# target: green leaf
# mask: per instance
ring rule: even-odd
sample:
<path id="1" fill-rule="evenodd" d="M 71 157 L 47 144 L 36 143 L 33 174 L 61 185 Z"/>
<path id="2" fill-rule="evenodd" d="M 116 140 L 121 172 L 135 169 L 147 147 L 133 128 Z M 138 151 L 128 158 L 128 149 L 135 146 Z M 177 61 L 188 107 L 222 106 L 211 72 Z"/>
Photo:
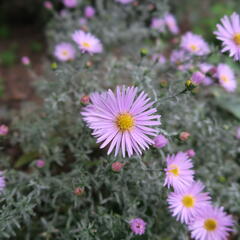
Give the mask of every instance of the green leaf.
<path id="1" fill-rule="evenodd" d="M 37 152 L 30 152 L 26 153 L 19 158 L 14 165 L 15 168 L 19 168 L 31 162 L 36 159 L 39 155 Z"/>

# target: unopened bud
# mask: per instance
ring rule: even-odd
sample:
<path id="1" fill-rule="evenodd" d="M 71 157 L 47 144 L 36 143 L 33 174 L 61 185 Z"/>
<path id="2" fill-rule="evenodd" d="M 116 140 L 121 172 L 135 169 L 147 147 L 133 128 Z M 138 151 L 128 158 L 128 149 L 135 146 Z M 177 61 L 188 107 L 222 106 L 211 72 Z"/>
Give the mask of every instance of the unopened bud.
<path id="1" fill-rule="evenodd" d="M 166 80 L 161 80 L 160 83 L 160 87 L 164 88 L 168 86 L 168 81 Z"/>
<path id="2" fill-rule="evenodd" d="M 83 195 L 85 191 L 84 188 L 78 187 L 76 189 L 75 187 L 74 194 L 78 196 L 79 196 Z"/>
<path id="3" fill-rule="evenodd" d="M 87 61 L 85 65 L 86 65 L 87 68 L 89 68 L 93 66 L 93 65 L 92 61 Z"/>
<path id="4" fill-rule="evenodd" d="M 51 63 L 51 68 L 52 70 L 56 70 L 58 66 L 56 62 L 52 62 L 54 63 Z"/>
<path id="5" fill-rule="evenodd" d="M 188 140 L 189 136 L 190 138 L 190 133 L 186 132 L 181 132 L 179 136 L 180 140 L 184 141 Z"/>
<path id="6" fill-rule="evenodd" d="M 36 166 L 39 168 L 43 168 L 45 165 L 45 161 L 41 159 L 37 160 L 36 161 Z"/>
<path id="7" fill-rule="evenodd" d="M 82 97 L 80 101 L 81 101 L 81 103 L 85 104 L 89 104 L 90 100 L 90 97 L 87 95 L 86 95 Z"/>
<path id="8" fill-rule="evenodd" d="M 112 165 L 112 171 L 116 172 L 120 172 L 121 170 L 124 166 L 125 165 L 121 163 L 117 161 L 118 162 L 114 162 Z"/>
<path id="9" fill-rule="evenodd" d="M 141 58 L 142 57 L 143 57 L 147 56 L 149 52 L 148 49 L 144 48 L 143 47 L 140 51 Z"/>
<path id="10" fill-rule="evenodd" d="M 185 83 L 185 86 L 188 91 L 189 91 L 193 90 L 196 86 L 191 80 L 187 80 Z"/>
<path id="11" fill-rule="evenodd" d="M 188 156 L 189 157 L 191 158 L 195 156 L 196 154 L 194 150 L 192 149 L 190 149 L 185 152 Z"/>

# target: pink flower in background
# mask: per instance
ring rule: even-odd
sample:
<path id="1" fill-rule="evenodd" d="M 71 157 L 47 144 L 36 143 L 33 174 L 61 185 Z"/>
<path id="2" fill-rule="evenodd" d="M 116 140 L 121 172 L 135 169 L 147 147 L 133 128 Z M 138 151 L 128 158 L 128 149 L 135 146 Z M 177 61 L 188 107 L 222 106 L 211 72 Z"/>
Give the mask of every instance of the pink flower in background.
<path id="1" fill-rule="evenodd" d="M 39 168 L 41 168 L 45 166 L 45 161 L 40 159 L 38 160 L 36 160 L 36 166 Z"/>
<path id="2" fill-rule="evenodd" d="M 184 50 L 175 50 L 171 52 L 170 58 L 170 62 L 175 65 L 177 65 L 177 68 L 182 71 L 187 70 L 193 66 L 191 65 L 193 64 L 189 63 L 190 58 L 189 54 L 188 56 Z"/>
<path id="3" fill-rule="evenodd" d="M 166 15 L 165 13 L 164 20 L 166 25 L 171 33 L 176 34 L 180 33 L 179 32 L 179 30 L 175 17 L 171 14 L 167 13 Z"/>
<path id="4" fill-rule="evenodd" d="M 146 227 L 146 223 L 143 219 L 139 218 L 134 218 L 136 219 L 132 219 L 130 222 L 130 227 L 132 232 L 137 235 L 143 235 L 145 233 Z"/>
<path id="5" fill-rule="evenodd" d="M 0 192 L 2 192 L 6 186 L 6 185 L 5 176 L 4 178 L 3 173 L 4 172 L 0 171 Z"/>
<path id="6" fill-rule="evenodd" d="M 137 95 L 138 89 L 137 87 L 132 87 L 118 86 L 115 93 L 110 90 L 101 94 L 97 93 L 90 94 L 90 98 L 92 103 L 85 107 L 82 112 L 83 118 L 91 129 L 93 129 L 93 134 L 97 139 L 97 143 L 103 142 L 99 148 L 103 148 L 109 145 L 108 154 L 110 154 L 115 147 L 115 157 L 121 149 L 124 158 L 127 151 L 129 157 L 135 153 L 137 154 L 141 154 L 143 150 L 149 149 L 147 148 L 155 142 L 148 136 L 156 136 L 157 130 L 151 127 L 160 125 L 160 115 L 152 115 L 157 112 L 157 109 L 151 106 L 155 103 L 143 92 Z"/>
<path id="7" fill-rule="evenodd" d="M 232 228 L 233 224 L 234 224 L 233 220 L 231 216 L 225 213 L 223 208 L 218 208 L 210 206 L 207 207 L 203 208 L 202 208 L 197 217 L 195 217 L 191 223 L 189 225 L 189 229 L 191 232 L 191 237 L 196 240 L 227 240 L 229 235 L 229 232 L 233 231 Z"/>
<path id="8" fill-rule="evenodd" d="M 72 38 L 78 45 L 81 51 L 84 53 L 86 52 L 90 54 L 101 53 L 103 50 L 102 44 L 98 38 L 97 38 L 93 35 L 89 33 L 85 33 L 84 31 L 78 30 L 79 31 L 75 31 L 72 35 Z"/>
<path id="9" fill-rule="evenodd" d="M 22 64 L 26 66 L 30 65 L 31 62 L 30 61 L 29 57 L 25 56 L 24 55 L 21 59 Z"/>
<path id="10" fill-rule="evenodd" d="M 156 17 L 152 19 L 151 24 L 151 28 L 158 30 L 160 32 L 164 32 L 165 30 L 165 24 L 164 19 L 160 18 L 156 18 Z"/>
<path id="11" fill-rule="evenodd" d="M 154 146 L 157 148 L 162 148 L 166 146 L 169 142 L 167 138 L 163 135 L 162 134 L 157 136 L 154 138 Z"/>
<path id="12" fill-rule="evenodd" d="M 120 172 L 121 170 L 124 166 L 124 164 L 121 164 L 123 163 L 116 161 L 118 162 L 114 162 L 111 167 L 112 167 L 112 171 L 116 172 Z"/>
<path id="13" fill-rule="evenodd" d="M 73 46 L 71 45 L 73 44 L 63 42 L 56 45 L 54 52 L 55 57 L 60 61 L 64 61 L 62 62 L 73 60 L 75 57 L 75 50 Z"/>
<path id="14" fill-rule="evenodd" d="M 194 34 L 190 32 L 189 32 L 182 36 L 181 43 L 181 48 L 182 48 L 190 53 L 194 55 L 201 56 L 208 54 L 210 51 L 209 47 L 208 45 L 200 35 Z"/>
<path id="15" fill-rule="evenodd" d="M 84 10 L 84 15 L 86 18 L 90 18 L 94 17 L 96 11 L 95 10 L 92 6 L 86 6 Z"/>
<path id="16" fill-rule="evenodd" d="M 44 7 L 49 10 L 53 9 L 53 4 L 49 1 L 44 1 Z"/>
<path id="17" fill-rule="evenodd" d="M 188 156 L 190 158 L 194 157 L 196 154 L 194 150 L 192 149 L 190 149 L 185 152 Z"/>
<path id="18" fill-rule="evenodd" d="M 217 77 L 221 86 L 227 91 L 230 92 L 234 92 L 236 90 L 237 86 L 237 82 L 235 78 L 233 70 L 231 69 L 229 65 L 225 64 L 219 64 L 217 68 Z"/>
<path id="19" fill-rule="evenodd" d="M 70 8 L 75 8 L 78 4 L 77 0 L 63 0 L 63 5 L 64 3 L 65 7 Z"/>
<path id="20" fill-rule="evenodd" d="M 187 154 L 182 152 L 180 152 L 175 155 L 167 156 L 166 163 L 167 161 L 167 168 L 164 169 L 165 171 L 166 176 L 165 177 L 164 186 L 170 187 L 171 186 L 173 187 L 175 191 L 182 191 L 184 190 L 192 184 L 194 180 L 193 179 L 194 171 L 192 170 L 193 166 L 192 162 L 189 158 Z"/>
<path id="21" fill-rule="evenodd" d="M 237 129 L 236 134 L 236 138 L 239 139 L 240 139 L 240 125 Z"/>
<path id="22" fill-rule="evenodd" d="M 199 182 L 194 182 L 191 186 L 183 191 L 177 192 L 171 192 L 168 197 L 167 201 L 169 205 L 170 210 L 173 216 L 177 218 L 177 220 L 181 222 L 182 223 L 188 223 L 202 211 L 202 209 L 210 205 L 210 199 L 209 193 L 202 192 L 204 188 L 203 184 Z"/>
<path id="23" fill-rule="evenodd" d="M 6 136 L 8 134 L 9 130 L 8 126 L 7 126 L 3 124 L 1 125 L 0 126 L 0 136 Z"/>
<path id="24" fill-rule="evenodd" d="M 205 74 L 209 73 L 213 68 L 214 66 L 211 64 L 206 63 L 203 63 L 199 64 L 199 67 L 201 71 Z M 202 82 L 203 85 L 207 86 L 212 84 L 213 83 L 213 79 L 212 81 L 211 77 L 205 75 L 205 77 Z"/>
<path id="25" fill-rule="evenodd" d="M 133 2 L 135 0 L 117 0 L 115 1 L 123 4 L 127 4 Z"/>
<path id="26" fill-rule="evenodd" d="M 223 52 L 229 51 L 230 57 L 232 57 L 236 60 L 240 60 L 240 17 L 237 13 L 233 13 L 230 17 L 226 16 L 224 16 L 221 20 L 221 24 L 217 24 L 217 31 L 214 32 L 218 39 L 222 41 L 223 48 L 222 51 Z"/>
<path id="27" fill-rule="evenodd" d="M 198 85 L 204 81 L 205 77 L 205 76 L 202 72 L 198 71 L 196 72 L 194 72 L 191 77 L 192 82 L 197 85 Z"/>
<path id="28" fill-rule="evenodd" d="M 155 54 L 152 56 L 152 60 L 155 62 L 157 62 L 161 64 L 165 64 L 166 63 L 166 59 L 164 55 L 160 53 L 159 54 Z"/>

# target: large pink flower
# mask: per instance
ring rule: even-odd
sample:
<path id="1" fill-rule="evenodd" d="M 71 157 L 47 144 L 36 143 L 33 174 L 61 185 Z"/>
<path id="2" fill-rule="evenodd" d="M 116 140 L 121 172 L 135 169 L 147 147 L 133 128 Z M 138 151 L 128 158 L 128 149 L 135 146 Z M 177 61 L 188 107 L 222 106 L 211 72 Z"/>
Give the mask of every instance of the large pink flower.
<path id="1" fill-rule="evenodd" d="M 152 128 L 153 126 L 160 125 L 160 115 L 152 115 L 158 111 L 152 107 L 153 103 L 144 92 L 137 94 L 139 88 L 135 87 L 129 87 L 121 86 L 117 88 L 115 93 L 110 90 L 101 94 L 97 93 L 93 93 L 90 97 L 92 103 L 83 109 L 82 114 L 84 119 L 92 130 L 93 128 L 93 134 L 97 139 L 98 143 L 102 142 L 100 148 L 103 148 L 109 145 L 108 154 L 110 154 L 115 147 L 115 156 L 117 155 L 120 149 L 124 158 L 127 151 L 129 157 L 134 153 L 141 154 L 143 149 L 144 150 L 150 147 L 148 146 L 155 143 L 149 136 L 156 136 L 157 130 Z"/>

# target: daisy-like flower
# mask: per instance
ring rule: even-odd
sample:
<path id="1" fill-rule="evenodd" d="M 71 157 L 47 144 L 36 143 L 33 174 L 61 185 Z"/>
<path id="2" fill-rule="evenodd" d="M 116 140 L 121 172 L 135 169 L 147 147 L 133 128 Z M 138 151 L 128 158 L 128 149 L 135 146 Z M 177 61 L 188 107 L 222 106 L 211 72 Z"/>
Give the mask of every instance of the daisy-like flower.
<path id="1" fill-rule="evenodd" d="M 237 86 L 237 82 L 235 78 L 233 70 L 231 69 L 229 65 L 225 64 L 219 64 L 217 68 L 217 74 L 216 74 L 220 84 L 226 91 L 231 92 L 235 91 Z"/>
<path id="2" fill-rule="evenodd" d="M 210 199 L 211 199 L 208 193 L 202 192 L 204 188 L 203 184 L 199 182 L 194 182 L 191 186 L 183 191 L 175 192 L 170 193 L 167 200 L 168 204 L 169 204 L 169 208 L 173 216 L 177 218 L 177 220 L 181 222 L 182 223 L 188 223 L 202 211 L 202 209 L 209 205 L 210 205 Z"/>
<path id="3" fill-rule="evenodd" d="M 65 7 L 70 8 L 75 8 L 76 7 L 78 3 L 77 0 L 63 0 L 63 5 L 64 3 Z"/>
<path id="4" fill-rule="evenodd" d="M 137 235 L 143 235 L 145 232 L 146 227 L 146 223 L 143 219 L 139 218 L 134 218 L 136 219 L 132 219 L 130 222 L 130 227 L 133 233 Z"/>
<path id="5" fill-rule="evenodd" d="M 56 45 L 54 53 L 55 57 L 60 61 L 64 61 L 62 62 L 73 60 L 75 57 L 75 51 L 74 47 L 69 43 L 63 42 L 61 43 L 57 45 Z"/>
<path id="6" fill-rule="evenodd" d="M 193 55 L 202 56 L 208 54 L 210 51 L 208 44 L 205 41 L 200 35 L 194 34 L 190 32 L 189 32 L 184 35 L 183 35 L 181 40 L 181 44 L 180 44 L 182 48 Z"/>
<path id="7" fill-rule="evenodd" d="M 172 34 L 177 34 L 179 33 L 179 29 L 175 18 L 172 14 L 167 13 L 166 15 L 165 13 L 164 19 L 165 23 L 169 30 Z"/>
<path id="8" fill-rule="evenodd" d="M 135 0 L 117 0 L 115 1 L 123 4 L 127 4 L 133 2 Z"/>
<path id="9" fill-rule="evenodd" d="M 229 232 L 232 232 L 233 220 L 231 216 L 225 213 L 223 208 L 218 208 L 210 206 L 209 206 L 205 208 L 202 208 L 202 210 L 198 216 L 189 224 L 189 230 L 190 228 L 192 238 L 196 239 L 197 240 L 227 240 L 228 238 Z"/>
<path id="10" fill-rule="evenodd" d="M 75 31 L 72 35 L 72 38 L 78 45 L 81 51 L 84 53 L 86 52 L 90 54 L 101 53 L 103 50 L 102 44 L 98 38 L 97 38 L 93 35 L 89 33 L 85 33 L 84 31 L 78 30 L 79 31 Z"/>
<path id="11" fill-rule="evenodd" d="M 230 57 L 232 57 L 236 60 L 240 60 L 240 17 L 237 13 L 233 13 L 230 17 L 226 16 L 224 16 L 221 20 L 222 26 L 221 24 L 217 24 L 217 29 L 214 33 L 218 39 L 222 41 L 223 48 L 222 51 L 223 52 L 229 51 Z"/>
<path id="12" fill-rule="evenodd" d="M 193 179 L 194 172 L 192 169 L 193 165 L 187 154 L 182 152 L 180 152 L 175 155 L 169 156 L 168 156 L 166 160 L 167 162 L 167 167 L 165 170 L 166 175 L 164 185 L 165 186 L 169 187 L 167 188 L 173 187 L 175 191 L 182 191 L 184 190 L 192 184 L 194 180 Z"/>
<path id="13" fill-rule="evenodd" d="M 141 154 L 142 150 L 146 150 L 154 141 L 148 136 L 156 136 L 157 130 L 152 128 L 153 126 L 160 125 L 160 115 L 152 115 L 158 111 L 152 107 L 153 103 L 144 91 L 137 95 L 138 89 L 137 87 L 132 87 L 118 86 L 115 93 L 110 90 L 101 94 L 97 93 L 90 94 L 90 98 L 92 103 L 85 107 L 82 113 L 83 118 L 91 129 L 93 129 L 93 134 L 97 139 L 97 143 L 103 142 L 99 148 L 103 148 L 109 145 L 108 154 L 110 154 L 115 147 L 115 157 L 121 149 L 124 158 L 127 151 L 129 157 L 133 155 L 133 153 Z"/>
<path id="14" fill-rule="evenodd" d="M 3 172 L 0 171 L 0 191 L 1 193 L 4 189 L 6 185 L 5 178 L 3 175 Z"/>
<path id="15" fill-rule="evenodd" d="M 165 23 L 164 19 L 160 18 L 156 18 L 156 17 L 152 19 L 151 24 L 151 28 L 155 29 L 160 32 L 164 32 L 165 30 Z"/>

